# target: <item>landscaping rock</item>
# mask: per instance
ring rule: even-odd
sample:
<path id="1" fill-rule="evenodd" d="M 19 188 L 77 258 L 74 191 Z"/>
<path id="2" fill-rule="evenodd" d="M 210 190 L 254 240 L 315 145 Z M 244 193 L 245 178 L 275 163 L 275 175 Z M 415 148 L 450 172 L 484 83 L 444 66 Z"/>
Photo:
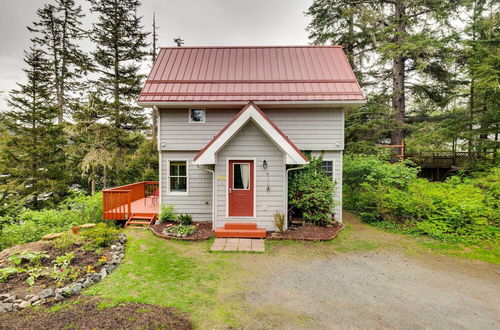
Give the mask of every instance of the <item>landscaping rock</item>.
<path id="1" fill-rule="evenodd" d="M 19 308 L 19 303 L 14 303 L 13 306 L 13 310 L 18 310 Z"/>
<path id="2" fill-rule="evenodd" d="M 63 288 L 62 289 L 62 295 L 65 297 L 69 297 L 78 293 L 82 290 L 82 284 L 78 283 L 74 283 L 70 285 Z"/>
<path id="3" fill-rule="evenodd" d="M 0 313 L 7 312 L 9 312 L 13 310 L 13 305 L 15 304 L 11 303 L 0 303 Z"/>
<path id="4" fill-rule="evenodd" d="M 86 288 L 92 285 L 93 284 L 95 283 L 93 281 L 89 279 L 85 279 L 83 283 L 82 282 L 82 287 L 85 288 Z"/>
<path id="5" fill-rule="evenodd" d="M 24 300 L 28 301 L 33 297 L 35 297 L 35 295 L 33 294 L 29 294 L 25 296 Z"/>
<path id="6" fill-rule="evenodd" d="M 10 295 L 10 296 L 4 299 L 3 302 L 6 303 L 13 303 L 16 299 L 17 298 L 16 295 Z"/>
<path id="7" fill-rule="evenodd" d="M 101 274 L 97 273 L 92 274 L 90 275 L 93 282 L 95 283 L 100 282 L 102 278 Z"/>
<path id="8" fill-rule="evenodd" d="M 57 292 L 54 299 L 56 299 L 54 300 L 58 302 L 64 300 L 64 296 L 62 294 L 58 293 Z"/>
<path id="9" fill-rule="evenodd" d="M 11 297 L 11 294 L 0 294 L 0 302 L 2 302 L 7 299 Z"/>
<path id="10" fill-rule="evenodd" d="M 118 249 L 119 248 L 115 245 L 111 245 L 111 250 L 113 250 L 113 251 Z"/>
<path id="11" fill-rule="evenodd" d="M 40 297 L 37 295 L 35 295 L 29 299 L 28 301 L 31 305 L 32 304 L 35 302 L 40 300 Z"/>
<path id="12" fill-rule="evenodd" d="M 14 303 L 18 303 L 18 304 L 22 302 L 24 300 L 20 299 L 16 299 L 15 298 Z"/>
<path id="13" fill-rule="evenodd" d="M 49 288 L 47 289 L 46 289 L 42 291 L 41 291 L 39 295 L 41 299 L 45 299 L 53 296 L 54 294 L 54 290 L 50 288 Z"/>
<path id="14" fill-rule="evenodd" d="M 117 266 L 113 264 L 109 264 L 105 267 L 106 269 L 108 274 L 110 273 L 115 269 L 116 269 Z"/>
<path id="15" fill-rule="evenodd" d="M 23 309 L 31 305 L 28 301 L 23 301 L 19 304 L 19 308 L 22 309 Z"/>
<path id="16" fill-rule="evenodd" d="M 100 272 L 100 274 L 103 280 L 107 275 L 107 271 L 106 268 L 102 268 Z"/>
<path id="17" fill-rule="evenodd" d="M 32 303 L 32 306 L 36 306 L 39 305 L 44 304 L 46 300 L 45 299 L 41 299 L 39 300 L 38 300 Z"/>

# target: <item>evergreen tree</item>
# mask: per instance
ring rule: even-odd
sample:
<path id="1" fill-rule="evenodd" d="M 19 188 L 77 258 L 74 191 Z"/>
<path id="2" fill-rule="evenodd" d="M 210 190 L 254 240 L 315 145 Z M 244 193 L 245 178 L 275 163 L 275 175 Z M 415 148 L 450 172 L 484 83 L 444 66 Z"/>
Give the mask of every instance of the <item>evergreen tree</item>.
<path id="1" fill-rule="evenodd" d="M 93 28 L 91 32 L 91 38 L 96 44 L 97 49 L 92 53 L 95 64 L 94 69 L 100 76 L 97 82 L 98 88 L 106 97 L 109 104 L 108 118 L 111 125 L 118 129 L 133 130 L 145 128 L 145 119 L 142 109 L 134 104 L 141 88 L 141 82 L 143 75 L 139 74 L 140 64 L 148 53 L 146 49 L 147 44 L 146 40 L 148 33 L 144 32 L 141 23 L 141 17 L 136 13 L 141 1 L 136 0 L 90 0 L 92 11 L 98 14 L 97 22 L 93 24 Z M 122 142 L 117 135 L 117 142 L 119 147 L 124 147 Z"/>
<path id="2" fill-rule="evenodd" d="M 25 71 L 28 81 L 24 84 L 18 84 L 19 88 L 11 92 L 8 102 L 10 108 L 5 112 L 2 124 L 2 130 L 4 134 L 3 149 L 0 165 L 6 177 L 9 192 L 19 202 L 33 208 L 39 208 L 45 205 L 59 200 L 64 194 L 67 188 L 64 171 L 64 163 L 62 130 L 60 125 L 55 124 L 59 112 L 53 105 L 50 83 L 52 79 L 50 64 L 40 49 L 31 48 L 25 55 L 24 61 L 26 65 Z"/>
<path id="3" fill-rule="evenodd" d="M 409 0 L 400 1 L 386 0 L 377 1 L 367 0 L 316 0 L 306 13 L 313 18 L 308 28 L 312 40 L 317 44 L 330 43 L 343 45 L 365 89 L 377 95 L 391 94 L 391 121 L 387 124 L 392 127 L 391 144 L 401 144 L 404 136 L 404 122 L 407 111 L 406 100 L 412 97 L 440 97 L 436 92 L 446 92 L 433 84 L 438 81 L 450 79 L 446 64 L 446 60 L 453 51 L 452 45 L 453 37 L 446 28 L 447 19 L 456 9 L 460 1 L 431 1 Z M 372 68 L 365 72 L 360 71 L 363 66 Z"/>
<path id="4" fill-rule="evenodd" d="M 49 56 L 48 59 L 50 63 L 52 74 L 53 87 L 55 91 L 55 103 L 58 110 L 58 122 L 62 123 L 70 105 L 71 95 L 76 92 L 81 85 L 79 83 L 82 73 L 88 65 L 88 58 L 81 49 L 79 42 L 84 38 L 85 33 L 81 28 L 81 20 L 83 16 L 81 6 L 77 6 L 74 0 L 55 0 L 55 4 L 47 4 L 43 7 L 37 10 L 38 21 L 34 22 L 32 27 L 28 27 L 29 31 L 35 34 L 31 41 L 40 49 L 44 49 Z"/>

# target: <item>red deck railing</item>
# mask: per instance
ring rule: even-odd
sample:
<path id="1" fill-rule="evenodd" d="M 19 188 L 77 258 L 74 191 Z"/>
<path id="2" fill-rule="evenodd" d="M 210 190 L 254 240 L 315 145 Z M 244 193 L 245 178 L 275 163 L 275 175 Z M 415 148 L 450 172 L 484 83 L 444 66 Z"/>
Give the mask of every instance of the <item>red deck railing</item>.
<path id="1" fill-rule="evenodd" d="M 103 190 L 103 218 L 106 220 L 127 220 L 133 212 L 132 205 L 133 202 L 154 195 L 159 186 L 159 181 L 144 181 Z"/>

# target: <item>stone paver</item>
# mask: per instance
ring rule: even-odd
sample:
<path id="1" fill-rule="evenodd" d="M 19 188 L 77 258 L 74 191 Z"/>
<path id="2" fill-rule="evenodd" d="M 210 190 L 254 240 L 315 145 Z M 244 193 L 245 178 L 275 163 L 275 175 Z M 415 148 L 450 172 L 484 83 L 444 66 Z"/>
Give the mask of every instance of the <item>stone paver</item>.
<path id="1" fill-rule="evenodd" d="M 225 238 L 216 238 L 213 244 L 210 249 L 213 251 L 236 251 L 259 252 L 265 252 L 265 247 L 264 240 L 260 239 L 253 239 Z"/>

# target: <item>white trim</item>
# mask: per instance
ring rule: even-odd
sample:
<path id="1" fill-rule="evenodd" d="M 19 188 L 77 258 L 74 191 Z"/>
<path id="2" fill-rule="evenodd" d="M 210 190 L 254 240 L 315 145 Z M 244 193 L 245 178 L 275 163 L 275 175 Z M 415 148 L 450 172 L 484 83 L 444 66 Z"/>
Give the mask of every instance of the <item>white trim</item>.
<path id="1" fill-rule="evenodd" d="M 188 122 L 194 124 L 205 124 L 206 122 L 206 117 L 207 113 L 205 108 L 198 107 L 200 108 L 189 108 L 188 111 Z M 193 121 L 192 122 L 191 115 L 191 111 L 193 110 L 203 110 L 204 115 L 203 119 L 204 120 L 199 122 Z"/>
<path id="2" fill-rule="evenodd" d="M 253 105 L 251 105 L 241 113 L 236 119 L 203 153 L 198 159 L 193 162 L 196 165 L 207 165 L 215 163 L 215 153 L 223 147 L 248 121 L 252 120 L 261 128 L 265 135 L 275 143 L 281 151 L 287 155 L 286 164 L 301 165 L 309 163 L 301 155 L 271 124 Z"/>
<path id="3" fill-rule="evenodd" d="M 255 219 L 256 215 L 257 195 L 256 196 L 257 188 L 257 174 L 256 169 L 257 165 L 256 158 L 248 157 L 236 157 L 232 156 L 230 157 L 226 157 L 226 183 L 225 187 L 226 211 L 226 219 Z M 229 193 L 228 195 L 229 187 L 229 160 L 240 160 L 245 161 L 245 160 L 249 161 L 249 160 L 253 161 L 254 166 L 253 167 L 254 174 L 253 186 L 254 190 L 253 209 L 253 216 L 229 216 Z"/>
<path id="4" fill-rule="evenodd" d="M 189 160 L 187 159 L 168 159 L 167 162 L 167 191 L 166 195 L 186 196 L 189 195 Z M 174 192 L 170 191 L 170 163 L 173 162 L 185 162 L 186 164 L 186 192 Z"/>
<path id="5" fill-rule="evenodd" d="M 301 106 L 305 105 L 314 106 L 314 105 L 321 106 L 332 106 L 336 107 L 343 106 L 359 106 L 365 104 L 367 100 L 353 100 L 349 101 L 254 101 L 255 104 L 260 105 L 274 105 Z M 221 101 L 217 101 L 211 102 L 207 101 L 199 102 L 193 102 L 187 101 L 185 102 L 138 102 L 139 106 L 143 107 L 160 106 L 164 108 L 175 107 L 198 106 L 204 106 L 208 107 L 212 106 L 225 106 L 244 105 L 248 104 L 248 101 L 237 101 L 239 102 L 229 101 L 225 102 Z"/>

